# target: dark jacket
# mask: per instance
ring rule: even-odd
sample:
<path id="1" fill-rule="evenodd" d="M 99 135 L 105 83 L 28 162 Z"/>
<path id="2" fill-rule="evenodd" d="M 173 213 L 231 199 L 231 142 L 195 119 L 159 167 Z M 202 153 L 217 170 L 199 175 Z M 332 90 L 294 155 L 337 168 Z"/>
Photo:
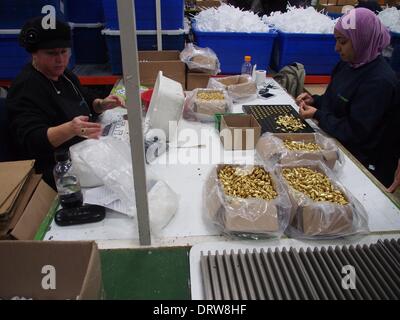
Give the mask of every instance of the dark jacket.
<path id="1" fill-rule="evenodd" d="M 315 107 L 318 109 L 314 116 L 319 122 L 319 126 L 326 132 L 339 140 L 364 166 L 368 167 L 386 164 L 386 166 L 391 168 L 395 166 L 394 162 L 396 157 L 398 158 L 399 138 L 398 128 L 400 127 L 399 112 L 399 83 L 394 72 L 387 63 L 383 57 L 380 56 L 373 61 L 356 69 L 352 68 L 348 63 L 340 62 L 334 69 L 331 82 L 324 95 L 315 97 Z M 390 144 L 392 148 L 382 148 L 382 144 Z M 379 178 L 386 185 L 389 178 Z"/>
<path id="2" fill-rule="evenodd" d="M 31 64 L 27 64 L 14 81 L 8 93 L 6 104 L 9 120 L 9 126 L 10 134 L 15 151 L 19 159 L 36 159 L 35 167 L 37 172 L 43 173 L 47 183 L 52 184 L 52 169 L 54 165 L 54 148 L 50 143 L 47 137 L 47 132 L 48 128 L 60 125 L 73 119 L 74 117 L 82 115 L 89 115 L 94 112 L 92 108 L 94 97 L 82 88 L 76 76 L 68 70 L 63 73 L 67 78 L 62 77 L 57 81 L 52 81 L 33 68 Z M 63 144 L 60 148 L 67 148 L 83 139 L 76 137 Z M 83 97 L 86 101 L 87 105 L 81 103 Z M 68 78 L 74 85 L 74 86 L 67 80 Z"/>

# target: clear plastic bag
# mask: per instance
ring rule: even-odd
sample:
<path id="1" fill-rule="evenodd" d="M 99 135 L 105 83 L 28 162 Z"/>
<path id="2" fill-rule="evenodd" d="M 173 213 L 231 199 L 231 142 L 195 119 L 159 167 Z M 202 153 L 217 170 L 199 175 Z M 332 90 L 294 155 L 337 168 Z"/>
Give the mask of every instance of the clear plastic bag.
<path id="1" fill-rule="evenodd" d="M 281 182 L 273 172 L 266 170 L 263 166 L 229 165 L 236 169 L 239 169 L 242 174 L 246 172 L 250 175 L 254 168 L 262 168 L 269 173 L 274 190 L 277 192 L 277 196 L 272 200 L 268 201 L 261 198 L 241 198 L 228 195 L 224 192 L 223 185 L 218 176 L 218 172 L 226 166 L 221 164 L 212 169 L 206 181 L 203 191 L 203 202 L 208 218 L 222 229 L 224 233 L 228 235 L 255 239 L 271 237 L 281 237 L 289 222 L 291 210 L 291 202 Z"/>
<path id="2" fill-rule="evenodd" d="M 183 115 L 184 119 L 193 121 L 210 122 L 214 122 L 214 113 L 220 113 L 231 112 L 232 108 L 232 102 L 230 98 L 225 90 L 215 89 L 195 89 L 187 94 L 185 101 L 185 103 Z"/>
<path id="3" fill-rule="evenodd" d="M 220 67 L 220 63 L 217 56 L 213 50 L 207 47 L 205 48 L 201 48 L 197 46 L 192 43 L 187 43 L 184 50 L 180 53 L 180 57 L 181 61 L 185 63 L 191 71 L 200 72 L 209 74 L 216 75 L 221 72 Z"/>
<path id="4" fill-rule="evenodd" d="M 246 75 L 237 75 L 235 76 L 231 76 L 219 78 L 210 78 L 207 87 L 211 89 L 219 89 L 226 90 L 228 94 L 234 102 L 242 102 L 246 100 L 251 100 L 257 98 L 257 86 L 250 76 Z"/>
<path id="5" fill-rule="evenodd" d="M 315 161 L 301 160 L 290 164 L 278 165 L 275 168 L 276 175 L 280 176 L 285 187 L 292 202 L 292 213 L 288 227 L 285 233 L 289 236 L 294 238 L 313 239 L 330 239 L 360 234 L 365 234 L 369 232 L 368 221 L 368 215 L 361 203 L 339 182 L 331 170 L 325 164 L 320 161 Z M 342 193 L 348 202 L 347 204 L 341 204 L 325 201 L 315 201 L 305 194 L 291 187 L 283 175 L 284 168 L 307 168 L 321 173 L 327 177 L 334 188 Z"/>
<path id="6" fill-rule="evenodd" d="M 343 167 L 344 159 L 337 146 L 334 140 L 326 137 L 319 133 L 269 133 L 269 132 L 262 135 L 257 144 L 256 149 L 258 154 L 265 163 L 271 167 L 278 163 L 283 164 L 290 163 L 294 161 L 305 160 L 318 161 L 322 161 L 330 168 L 338 172 Z M 313 143 L 319 146 L 320 150 L 311 151 L 295 150 L 289 150 L 285 145 L 285 141 L 297 143 Z"/>

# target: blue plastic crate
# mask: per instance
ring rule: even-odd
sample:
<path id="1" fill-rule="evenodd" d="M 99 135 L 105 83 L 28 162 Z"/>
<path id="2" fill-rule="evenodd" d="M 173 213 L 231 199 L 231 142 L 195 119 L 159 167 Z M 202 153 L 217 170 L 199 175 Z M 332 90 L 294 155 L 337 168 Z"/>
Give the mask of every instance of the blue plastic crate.
<path id="1" fill-rule="evenodd" d="M 41 12 L 44 5 L 51 5 L 55 7 L 57 16 L 59 19 L 65 21 L 64 8 L 64 0 L 0 0 L 0 29 L 20 29 L 24 24 L 28 20 L 33 17 L 40 16 L 44 16 Z"/>
<path id="2" fill-rule="evenodd" d="M 64 0 L 65 4 L 65 15 L 68 21 L 76 23 L 93 23 L 104 22 L 104 14 L 102 1 L 96 0 Z"/>
<path id="3" fill-rule="evenodd" d="M 183 28 L 184 14 L 184 0 L 161 0 L 161 28 L 164 30 L 175 30 Z M 156 11 L 155 0 L 135 0 L 136 30 L 156 30 Z M 106 27 L 115 30 L 119 30 L 116 0 L 102 0 L 104 12 Z"/>
<path id="4" fill-rule="evenodd" d="M 310 34 L 288 33 L 278 31 L 278 37 L 275 43 L 272 61 L 272 65 L 275 70 L 278 71 L 283 67 L 292 63 L 297 62 L 301 63 L 304 65 L 306 73 L 312 75 L 330 75 L 333 69 L 340 59 L 339 55 L 335 51 L 335 44 L 336 42 L 333 34 Z"/>
<path id="5" fill-rule="evenodd" d="M 73 28 L 73 51 L 75 54 L 75 60 L 76 64 L 102 64 L 107 63 L 108 59 L 106 42 L 105 41 L 105 36 L 101 32 L 103 28 L 101 25 L 97 25 L 89 26 L 84 27 L 79 26 Z"/>
<path id="6" fill-rule="evenodd" d="M 121 48 L 119 32 L 115 30 L 104 30 L 103 32 L 105 35 L 109 56 L 113 74 L 122 74 L 122 67 Z M 162 40 L 163 46 L 163 50 L 177 50 L 181 51 L 184 47 L 185 42 L 184 35 L 183 31 L 182 34 L 172 35 L 163 35 Z M 157 50 L 157 40 L 156 35 L 138 35 L 137 40 L 138 50 Z"/>
<path id="7" fill-rule="evenodd" d="M 400 73 L 400 33 L 393 33 L 392 31 L 391 36 L 391 45 L 393 49 L 393 52 L 391 57 L 389 61 L 390 65 L 391 65 L 395 72 Z"/>
<path id="8" fill-rule="evenodd" d="M 277 35 L 276 31 L 272 31 L 268 33 L 253 33 L 231 32 L 204 32 L 197 29 L 195 24 L 192 25 L 196 42 L 199 47 L 208 47 L 214 50 L 217 55 L 221 65 L 221 73 L 226 74 L 240 74 L 245 55 L 250 55 L 252 64 L 257 64 L 257 69 L 262 69 L 267 70 L 269 65 L 274 41 Z"/>
<path id="9" fill-rule="evenodd" d="M 30 55 L 26 52 L 24 48 L 20 47 L 18 43 L 18 34 L 16 33 L 14 34 L 0 34 L 0 79 L 13 79 L 21 70 L 23 66 L 31 60 Z"/>
<path id="10" fill-rule="evenodd" d="M 11 30 L 1 30 L 0 35 L 0 79 L 14 79 L 21 71 L 25 64 L 31 61 L 31 55 L 27 53 L 25 49 L 19 46 L 18 37 L 18 32 Z M 75 56 L 73 51 L 70 59 L 69 68 L 73 67 L 75 63 Z"/>

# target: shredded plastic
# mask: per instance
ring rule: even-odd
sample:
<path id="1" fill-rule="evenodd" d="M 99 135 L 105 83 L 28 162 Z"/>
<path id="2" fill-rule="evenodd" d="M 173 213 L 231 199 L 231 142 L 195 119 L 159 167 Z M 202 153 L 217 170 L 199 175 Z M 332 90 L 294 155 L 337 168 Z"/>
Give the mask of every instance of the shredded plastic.
<path id="1" fill-rule="evenodd" d="M 283 13 L 279 11 L 270 13 L 270 16 L 265 15 L 262 19 L 267 24 L 283 32 L 296 33 L 312 33 L 331 34 L 333 33 L 335 24 L 337 20 L 333 20 L 327 15 L 317 11 L 313 7 L 303 8 L 299 8 L 288 6 L 287 8 L 287 12 Z"/>
<path id="2" fill-rule="evenodd" d="M 400 10 L 399 10 L 394 7 L 387 7 L 387 8 L 380 12 L 379 11 L 378 17 L 385 26 L 391 31 L 396 33 L 400 33 Z"/>
<path id="3" fill-rule="evenodd" d="M 248 33 L 253 32 L 269 32 L 269 29 L 267 25 L 263 23 L 262 19 L 257 15 L 252 12 L 240 10 L 240 9 L 230 5 L 224 4 L 217 8 L 211 8 L 202 11 L 197 15 L 194 18 L 196 22 L 197 29 L 201 31 L 212 32 L 244 32 Z"/>

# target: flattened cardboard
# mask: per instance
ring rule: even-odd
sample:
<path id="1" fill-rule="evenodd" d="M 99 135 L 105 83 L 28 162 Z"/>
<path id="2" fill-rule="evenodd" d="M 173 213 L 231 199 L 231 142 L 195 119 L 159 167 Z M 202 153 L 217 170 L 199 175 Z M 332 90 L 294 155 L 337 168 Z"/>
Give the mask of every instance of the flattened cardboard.
<path id="1" fill-rule="evenodd" d="M 42 180 L 38 185 L 36 189 L 24 211 L 21 217 L 13 230 L 10 234 L 16 239 L 21 240 L 29 240 L 33 239 L 41 223 L 46 216 L 57 194 L 57 193 Z"/>
<path id="2" fill-rule="evenodd" d="M 18 198 L 15 205 L 10 213 L 10 219 L 1 223 L 0 226 L 0 239 L 6 239 L 10 238 L 10 234 L 13 229 L 18 222 L 22 215 L 26 207 L 38 185 L 41 179 L 41 175 L 37 175 L 33 174 L 29 178 L 22 189 Z"/>
<path id="3" fill-rule="evenodd" d="M 182 84 L 183 88 L 186 88 L 186 65 L 180 60 L 179 56 L 180 52 L 178 51 L 139 51 L 138 54 L 139 59 L 140 81 L 142 85 L 153 86 L 155 84 L 159 71 L 163 71 L 164 76 L 179 82 Z"/>
<path id="4" fill-rule="evenodd" d="M 221 119 L 220 136 L 223 145 L 225 150 L 249 150 L 254 149 L 261 134 L 261 127 L 255 118 L 251 115 L 242 115 L 230 114 L 228 115 L 223 115 Z"/>
<path id="5" fill-rule="evenodd" d="M 187 72 L 186 86 L 186 90 L 190 91 L 199 88 L 207 88 L 209 79 L 210 79 L 211 75 L 202 73 Z"/>
<path id="6" fill-rule="evenodd" d="M 34 299 L 32 300 L 51 299 L 98 299 L 102 297 L 102 283 L 99 253 L 96 242 L 68 242 L 46 241 L 1 241 L 0 246 L 0 256 L 5 258 L 0 265 L 0 299 L 10 299 L 15 296 Z M 43 284 L 55 284 L 55 288 L 49 289 L 43 288 Z M 55 277 L 55 282 L 50 281 L 51 277 L 45 278 L 51 272 Z"/>
<path id="7" fill-rule="evenodd" d="M 9 208 L 10 203 L 6 201 L 12 196 L 16 197 L 18 195 L 12 192 L 18 189 L 26 178 L 26 177 L 32 169 L 34 165 L 34 160 L 25 160 L 27 161 L 1 162 L 0 163 L 0 181 L 7 181 L 7 183 L 0 184 L 0 212 L 6 212 Z M 11 205 L 13 203 L 11 200 Z"/>

